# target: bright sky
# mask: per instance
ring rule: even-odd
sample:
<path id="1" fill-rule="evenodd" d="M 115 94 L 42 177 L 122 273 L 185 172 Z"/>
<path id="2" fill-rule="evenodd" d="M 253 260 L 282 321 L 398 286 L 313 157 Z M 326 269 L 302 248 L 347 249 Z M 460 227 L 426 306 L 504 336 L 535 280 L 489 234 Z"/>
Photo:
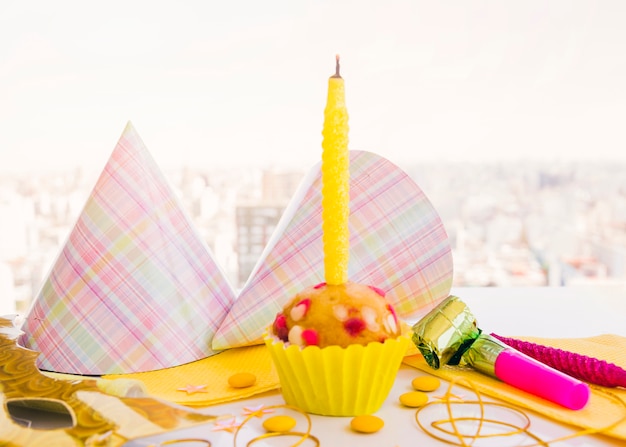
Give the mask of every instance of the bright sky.
<path id="1" fill-rule="evenodd" d="M 263 165 L 317 162 L 321 153 L 321 132 L 328 75 L 333 74 L 335 53 L 341 54 L 350 121 L 350 148 L 375 151 L 397 162 L 428 160 L 538 159 L 557 160 L 583 159 L 626 160 L 626 1 L 505 0 L 440 2 L 415 0 L 221 0 L 158 1 L 4 0 L 0 3 L 0 170 L 104 166 L 127 121 L 131 121 L 161 167 L 249 162 Z"/>

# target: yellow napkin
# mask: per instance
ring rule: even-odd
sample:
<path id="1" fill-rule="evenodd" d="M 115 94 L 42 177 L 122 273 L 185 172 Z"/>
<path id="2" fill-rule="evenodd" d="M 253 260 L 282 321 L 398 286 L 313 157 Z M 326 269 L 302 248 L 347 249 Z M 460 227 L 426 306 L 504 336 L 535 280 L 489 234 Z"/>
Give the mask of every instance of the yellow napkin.
<path id="1" fill-rule="evenodd" d="M 279 388 L 279 380 L 265 345 L 247 347 L 231 349 L 201 360 L 176 367 L 147 372 L 102 376 L 106 379 L 136 379 L 143 382 L 149 395 L 184 405 L 193 406 L 206 406 L 244 398 L 260 393 Z M 246 388 L 234 388 L 229 385 L 228 380 L 234 373 L 249 372 L 256 376 L 255 384 Z"/>
<path id="2" fill-rule="evenodd" d="M 103 379 L 113 379 L 117 382 L 121 379 L 125 379 L 123 383 L 132 383 L 140 381 L 149 395 L 184 405 L 193 406 L 205 406 L 232 401 L 279 388 L 280 384 L 278 376 L 271 359 L 268 349 L 263 344 L 246 347 L 232 348 L 207 358 L 180 366 L 148 372 L 111 375 L 102 376 Z M 236 389 L 228 385 L 228 378 L 232 375 L 240 372 L 248 372 L 254 374 L 257 379 L 253 387 Z M 412 328 L 404 321 L 401 325 L 403 334 L 410 336 Z M 195 394 L 192 389 L 190 393 L 179 390 L 187 385 L 201 387 Z M 411 343 L 405 355 L 419 354 L 419 350 Z"/>
<path id="3" fill-rule="evenodd" d="M 626 388 L 606 388 L 592 385 L 590 401 L 582 410 L 573 411 L 534 396 L 483 374 L 470 370 L 448 367 L 437 370 L 431 368 L 420 354 L 405 357 L 404 363 L 444 379 L 463 378 L 471 382 L 478 391 L 514 405 L 528 409 L 547 417 L 585 429 L 600 431 L 604 434 L 617 438 L 626 439 L 626 422 L 622 421 L 619 425 L 606 430 L 605 429 L 626 416 Z M 603 360 L 626 369 L 626 338 L 615 335 L 601 335 L 596 337 L 575 339 L 549 339 L 525 337 L 518 337 L 519 339 L 576 353 Z M 621 399 L 624 403 L 620 403 L 617 399 Z"/>

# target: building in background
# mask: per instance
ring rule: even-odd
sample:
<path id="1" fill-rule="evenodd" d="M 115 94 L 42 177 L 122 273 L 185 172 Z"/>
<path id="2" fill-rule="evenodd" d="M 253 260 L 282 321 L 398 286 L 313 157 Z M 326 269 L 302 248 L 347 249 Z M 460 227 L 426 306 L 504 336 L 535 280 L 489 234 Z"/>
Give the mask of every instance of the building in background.
<path id="1" fill-rule="evenodd" d="M 285 204 L 273 204 L 268 202 L 264 203 L 263 202 L 256 204 L 242 204 L 237 206 L 236 213 L 236 251 L 238 258 L 238 285 L 241 286 L 246 282 L 253 270 L 261 254 L 273 235 L 279 220 L 285 208 Z"/>

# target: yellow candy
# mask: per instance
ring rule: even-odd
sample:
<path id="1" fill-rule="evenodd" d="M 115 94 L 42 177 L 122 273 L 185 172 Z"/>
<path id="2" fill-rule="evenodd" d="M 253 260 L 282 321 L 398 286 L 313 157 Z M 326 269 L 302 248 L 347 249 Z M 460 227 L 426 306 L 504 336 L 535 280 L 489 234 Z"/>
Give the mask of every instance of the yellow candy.
<path id="1" fill-rule="evenodd" d="M 267 419 L 262 424 L 264 429 L 269 432 L 280 432 L 278 433 L 286 432 L 294 428 L 296 424 L 296 420 L 292 417 L 284 415 L 277 415 L 279 416 L 274 416 Z"/>
<path id="2" fill-rule="evenodd" d="M 418 391 L 422 391 L 427 392 L 433 391 L 439 388 L 440 384 L 440 380 L 438 378 L 430 376 L 420 376 L 413 379 L 412 384 L 413 388 Z"/>
<path id="3" fill-rule="evenodd" d="M 255 384 L 256 380 L 255 374 L 243 372 L 245 373 L 236 373 L 229 377 L 228 381 L 229 385 L 235 388 L 244 388 L 249 387 Z"/>
<path id="4" fill-rule="evenodd" d="M 353 418 L 351 421 L 350 425 L 353 430 L 362 433 L 373 433 L 378 431 L 384 427 L 384 421 L 380 418 L 373 415 L 361 415 Z"/>
<path id="5" fill-rule="evenodd" d="M 401 403 L 405 406 L 413 408 L 420 407 L 424 405 L 428 402 L 428 396 L 424 392 L 418 391 L 414 391 L 412 392 L 408 392 L 401 395 L 399 399 Z"/>

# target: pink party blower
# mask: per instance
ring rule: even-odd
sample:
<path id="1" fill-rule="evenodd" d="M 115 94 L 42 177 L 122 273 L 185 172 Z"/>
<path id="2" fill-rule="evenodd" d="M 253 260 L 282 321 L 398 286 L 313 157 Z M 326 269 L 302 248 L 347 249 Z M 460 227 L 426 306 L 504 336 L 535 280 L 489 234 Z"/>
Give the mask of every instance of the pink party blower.
<path id="1" fill-rule="evenodd" d="M 458 297 L 450 296 L 441 303 L 413 326 L 413 341 L 431 367 L 437 369 L 443 365 L 468 365 L 481 372 L 499 379 L 512 386 L 560 405 L 573 410 L 582 409 L 588 402 L 590 395 L 589 386 L 583 382 L 548 366 L 508 346 L 490 335 L 483 333 L 477 326 L 476 320 L 467 307 Z"/>

